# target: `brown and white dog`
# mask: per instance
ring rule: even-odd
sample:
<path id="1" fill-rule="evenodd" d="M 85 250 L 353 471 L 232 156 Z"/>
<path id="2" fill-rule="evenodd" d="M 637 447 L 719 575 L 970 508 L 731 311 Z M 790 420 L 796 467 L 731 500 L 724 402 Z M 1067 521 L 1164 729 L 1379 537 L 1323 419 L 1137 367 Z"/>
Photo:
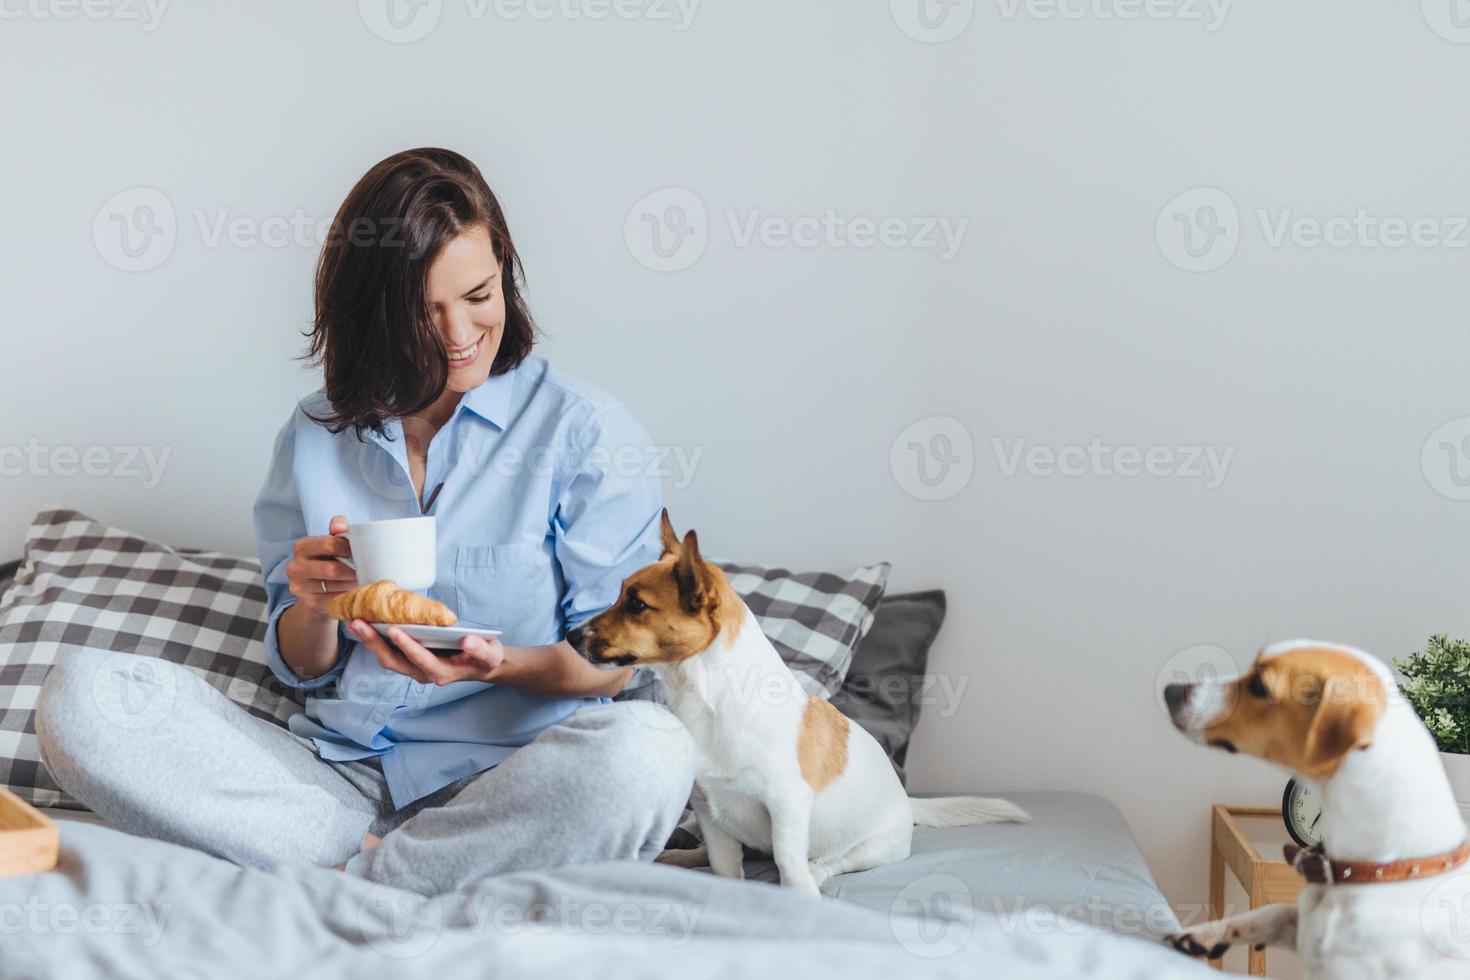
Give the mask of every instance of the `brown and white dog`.
<path id="1" fill-rule="evenodd" d="M 567 637 L 589 661 L 603 666 L 648 665 L 662 678 L 668 690 L 671 710 L 694 737 L 698 756 L 693 805 L 711 869 L 722 877 L 743 878 L 741 844 L 774 856 L 783 885 L 815 895 L 826 877 L 902 860 L 909 855 L 913 825 L 953 826 L 1027 819 L 1025 813 L 1008 801 L 973 797 L 908 798 L 878 741 L 828 703 L 805 692 L 761 630 L 761 626 L 718 568 L 702 560 L 694 530 L 679 541 L 665 511 L 662 517 L 662 557 L 631 575 L 623 584 L 618 602 Z"/>
<path id="2" fill-rule="evenodd" d="M 1168 938 L 1176 948 L 1192 955 L 1216 958 L 1234 944 L 1295 948 L 1310 980 L 1366 980 L 1389 977 L 1434 980 L 1470 977 L 1470 855 L 1466 826 L 1449 786 L 1433 740 L 1398 690 L 1392 674 L 1382 662 L 1354 648 L 1309 641 L 1294 641 L 1265 648 L 1246 675 L 1230 681 L 1167 686 L 1164 699 L 1176 728 L 1203 744 L 1266 759 L 1304 779 L 1321 804 L 1322 849 L 1295 855 L 1295 868 L 1309 880 L 1295 905 L 1274 905 L 1189 929 Z"/>

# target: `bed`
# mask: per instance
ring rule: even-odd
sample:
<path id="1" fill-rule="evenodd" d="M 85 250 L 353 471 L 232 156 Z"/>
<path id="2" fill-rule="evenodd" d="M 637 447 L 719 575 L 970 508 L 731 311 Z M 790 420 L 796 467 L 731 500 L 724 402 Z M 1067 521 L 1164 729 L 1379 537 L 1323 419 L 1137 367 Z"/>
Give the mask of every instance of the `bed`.
<path id="1" fill-rule="evenodd" d="M 802 977 L 907 976 L 1140 978 L 1206 977 L 1205 968 L 1157 942 L 1175 923 L 1117 809 L 1097 796 L 1067 792 L 1007 793 L 1034 816 L 1032 824 L 916 830 L 913 856 L 897 865 L 834 877 L 823 886 L 828 899 L 814 902 L 777 887 L 770 860 L 749 859 L 746 882 L 726 882 L 708 873 L 624 862 L 494 878 L 434 900 L 306 865 L 252 871 L 180 846 L 128 836 L 81 811 L 51 811 L 61 830 L 62 860 L 55 872 L 0 881 L 0 912 L 29 925 L 18 943 L 13 928 L 0 945 L 0 976 L 152 976 L 226 972 L 233 976 L 281 976 L 310 969 L 315 979 L 403 970 L 413 976 L 749 976 L 769 970 Z"/>
<path id="2" fill-rule="evenodd" d="M 1075 923 L 1156 940 L 1179 927 L 1177 919 L 1155 882 L 1119 811 L 1099 796 L 1073 791 L 1001 793 L 1024 808 L 1034 819 L 1028 824 L 951 828 L 916 828 L 911 856 L 899 864 L 832 877 L 821 887 L 824 895 L 886 914 L 897 907 L 936 910 L 947 904 L 962 904 L 1003 919 L 1051 913 Z M 64 847 L 75 826 L 107 827 L 91 812 L 42 808 L 60 827 Z M 771 859 L 751 856 L 746 861 L 746 879 L 770 884 L 779 880 Z"/>
<path id="3" fill-rule="evenodd" d="M 1118 810 L 1101 797 L 1077 792 L 984 792 L 1016 800 L 1034 818 L 1029 824 L 916 829 L 912 855 L 902 863 L 828 879 L 820 902 L 779 889 L 771 860 L 750 856 L 746 882 L 724 881 L 706 872 L 623 862 L 496 877 L 433 899 L 308 865 L 248 870 L 190 848 L 126 835 L 46 786 L 46 775 L 16 756 L 0 782 L 28 781 L 32 797 L 60 826 L 62 860 L 55 871 L 0 882 L 0 976 L 284 975 L 310 969 L 313 980 L 395 971 L 439 977 L 593 974 L 686 978 L 776 971 L 799 976 L 940 976 L 1158 978 L 1206 976 L 1204 968 L 1158 943 L 1178 925 Z M 880 738 L 900 774 L 918 703 L 912 697 L 884 697 L 883 675 L 922 669 L 928 645 L 944 616 L 942 592 L 885 597 L 833 701 Z M 103 528 L 72 512 L 56 512 L 45 527 L 62 527 L 69 551 L 40 556 L 44 533 L 29 537 L 27 555 L 51 575 L 26 601 L 54 603 L 48 610 L 31 611 L 32 626 L 7 633 L 6 566 L 0 564 L 0 683 L 10 677 L 10 708 L 24 707 L 45 671 L 29 662 L 5 675 L 5 655 L 35 658 L 25 643 L 97 642 L 95 618 L 37 639 L 34 621 L 71 615 L 58 568 L 74 560 L 88 602 L 106 585 L 99 573 L 120 554 L 148 556 L 148 582 L 157 582 L 166 557 Z M 201 586 L 213 608 L 181 616 L 196 623 L 177 645 L 154 616 L 133 631 L 194 657 L 202 624 L 237 621 L 253 631 L 259 609 L 219 610 L 221 596 L 247 597 L 253 573 L 205 553 L 180 553 L 193 570 L 177 580 Z M 253 662 L 240 647 L 230 691 L 259 714 L 238 664 Z M 136 615 L 136 590 L 121 599 L 120 616 Z M 294 709 L 288 701 L 271 705 L 277 716 Z"/>

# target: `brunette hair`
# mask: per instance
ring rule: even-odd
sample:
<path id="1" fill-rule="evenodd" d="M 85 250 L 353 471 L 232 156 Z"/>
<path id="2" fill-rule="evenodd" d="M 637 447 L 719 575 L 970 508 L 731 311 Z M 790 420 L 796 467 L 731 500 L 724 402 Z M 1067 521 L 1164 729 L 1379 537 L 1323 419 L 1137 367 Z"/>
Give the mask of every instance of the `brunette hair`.
<path id="1" fill-rule="evenodd" d="M 314 321 L 305 358 L 323 367 L 324 390 L 333 411 L 324 417 L 310 416 L 336 434 L 352 427 L 360 441 L 366 429 L 382 435 L 386 421 L 425 409 L 442 393 L 448 377 L 447 350 L 431 316 L 426 291 L 428 268 L 448 241 L 478 226 L 486 227 L 500 268 L 506 315 L 503 337 L 490 373 L 503 374 L 521 363 L 533 347 L 536 327 L 521 293 L 524 275 L 500 205 L 476 166 L 462 155 L 440 148 L 421 148 L 396 153 L 371 168 L 351 190 L 334 219 L 316 270 Z"/>

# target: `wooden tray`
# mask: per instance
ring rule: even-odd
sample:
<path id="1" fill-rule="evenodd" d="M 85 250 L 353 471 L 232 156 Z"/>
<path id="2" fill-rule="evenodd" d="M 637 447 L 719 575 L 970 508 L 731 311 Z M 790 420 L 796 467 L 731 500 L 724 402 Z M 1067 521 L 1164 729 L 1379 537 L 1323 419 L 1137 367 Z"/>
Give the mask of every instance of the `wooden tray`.
<path id="1" fill-rule="evenodd" d="M 10 877 L 52 870 L 57 865 L 59 837 L 57 828 L 52 821 L 8 790 L 0 787 L 0 877 Z"/>

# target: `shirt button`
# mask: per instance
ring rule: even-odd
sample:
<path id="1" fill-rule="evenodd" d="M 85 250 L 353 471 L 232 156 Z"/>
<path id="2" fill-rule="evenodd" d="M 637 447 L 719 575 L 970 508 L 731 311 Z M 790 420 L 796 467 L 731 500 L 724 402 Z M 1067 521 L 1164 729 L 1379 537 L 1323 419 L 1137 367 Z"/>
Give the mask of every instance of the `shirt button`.
<path id="1" fill-rule="evenodd" d="M 374 722 L 381 725 L 386 721 L 387 713 L 381 709 L 374 712 L 372 718 Z"/>

